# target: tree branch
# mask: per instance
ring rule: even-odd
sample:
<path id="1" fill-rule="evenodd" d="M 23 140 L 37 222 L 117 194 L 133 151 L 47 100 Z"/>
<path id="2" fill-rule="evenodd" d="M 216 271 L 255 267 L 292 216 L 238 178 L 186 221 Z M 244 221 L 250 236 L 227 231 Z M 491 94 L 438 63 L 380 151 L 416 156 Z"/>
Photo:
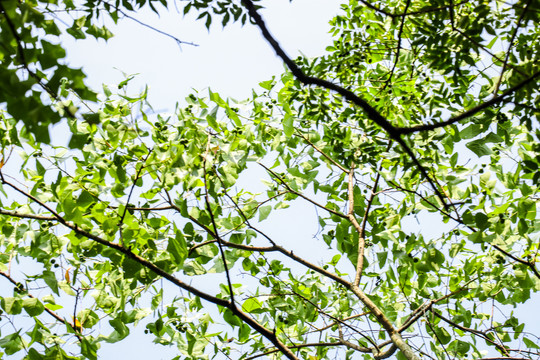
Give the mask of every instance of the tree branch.
<path id="1" fill-rule="evenodd" d="M 294 194 L 302 198 L 316 206 L 344 219 L 348 219 L 348 216 L 342 213 L 328 208 L 320 204 L 300 193 L 292 189 L 280 176 L 270 169 L 261 163 L 259 162 L 257 163 L 260 165 L 268 171 L 275 178 L 283 185 L 286 187 L 289 192 Z"/>
<path id="2" fill-rule="evenodd" d="M 413 350 L 403 339 L 401 335 L 394 327 L 390 321 L 371 299 L 357 286 L 352 285 L 349 288 L 360 300 L 370 311 L 373 315 L 377 319 L 379 323 L 386 331 L 389 334 L 392 341 L 400 350 L 405 357 L 410 360 L 420 360 Z"/>
<path id="3" fill-rule="evenodd" d="M 388 182 L 393 186 L 403 191 L 407 192 L 412 193 L 419 197 L 428 204 L 441 213 L 447 216 L 451 219 L 460 224 L 466 227 L 473 232 L 477 232 L 477 229 L 467 224 L 462 220 L 460 215 L 457 213 L 458 217 L 454 217 L 448 212 L 440 208 L 431 202 L 426 198 L 414 190 L 410 190 L 402 187 L 393 182 Z M 497 250 L 513 260 L 522 264 L 530 268 L 536 277 L 540 278 L 540 274 L 539 270 L 535 266 L 534 260 L 527 261 L 513 255 L 499 246 L 495 244 L 489 244 Z"/>
<path id="4" fill-rule="evenodd" d="M 533 0 L 528 0 L 528 1 L 523 10 L 522 13 L 517 22 L 510 41 L 509 44 L 505 59 L 504 60 L 500 75 L 493 93 L 494 97 L 495 97 L 499 90 L 502 80 L 505 71 L 509 60 L 509 58 L 512 52 L 512 48 L 522 20 L 527 12 L 527 10 L 532 1 Z"/>
<path id="5" fill-rule="evenodd" d="M 136 173 L 134 180 L 129 192 L 123 212 L 119 221 L 119 226 L 120 238 L 123 244 L 123 234 L 122 227 L 125 217 L 127 213 L 130 200 L 133 193 L 133 191 L 139 179 L 144 168 L 144 164 L 153 151 L 150 148 L 148 153 L 144 159 L 140 168 Z"/>
<path id="6" fill-rule="evenodd" d="M 477 330 L 465 327 L 458 324 L 443 316 L 443 315 L 432 309 L 430 309 L 431 313 L 432 313 L 439 318 L 451 326 L 461 330 L 475 335 L 480 337 L 487 342 L 493 345 L 499 350 L 504 353 L 508 354 L 508 350 L 502 345 L 497 343 L 489 338 L 484 332 Z"/>
<path id="7" fill-rule="evenodd" d="M 117 11 L 125 17 L 151 30 L 174 40 L 178 45 L 182 45 L 182 44 L 194 46 L 196 47 L 199 46 L 198 44 L 181 40 L 175 36 L 168 33 L 164 31 L 158 29 L 148 24 L 141 21 L 136 18 L 129 15 L 118 7 L 113 5 L 113 4 L 108 3 L 111 6 L 115 8 L 115 11 Z M 102 0 L 101 1 L 105 3 L 106 3 Z"/>
<path id="8" fill-rule="evenodd" d="M 227 263 L 225 253 L 222 244 L 222 240 L 219 234 L 214 215 L 212 211 L 211 206 L 209 199 L 208 186 L 208 175 L 206 170 L 207 160 L 209 155 L 211 139 L 211 135 L 209 133 L 207 143 L 205 154 L 203 156 L 204 187 L 205 193 L 204 197 L 207 210 L 209 214 L 214 232 L 214 236 L 217 241 L 223 263 L 230 294 L 232 306 L 236 308 L 234 294 L 229 268 Z"/>
<path id="9" fill-rule="evenodd" d="M 431 130 L 448 126 L 468 118 L 476 114 L 485 109 L 502 102 L 509 96 L 530 83 L 540 75 L 540 71 L 538 71 L 519 83 L 503 92 L 502 94 L 497 97 L 491 99 L 447 120 L 436 123 L 419 125 L 411 127 L 400 127 L 396 128 L 397 132 L 404 135 L 422 131 Z"/>
<path id="10" fill-rule="evenodd" d="M 396 51 L 395 60 L 388 79 L 386 80 L 384 85 L 383 90 L 387 87 L 391 80 L 398 62 L 401 48 L 402 35 L 408 8 L 409 8 L 411 1 L 412 0 L 407 0 L 404 11 L 402 16 L 402 20 L 400 26 L 398 34 L 398 42 Z"/>
<path id="11" fill-rule="evenodd" d="M 305 74 L 285 52 L 270 33 L 266 26 L 265 22 L 256 10 L 255 6 L 251 0 L 242 0 L 242 3 L 247 10 L 250 16 L 261 31 L 263 36 L 277 54 L 287 66 L 296 78 L 301 82 L 307 85 L 315 85 L 337 92 L 349 101 L 357 105 L 364 110 L 368 117 L 385 130 L 393 137 L 399 137 L 400 133 L 396 132 L 396 128 L 374 108 L 366 101 L 358 96 L 353 92 L 333 83 L 329 81 L 309 76 Z"/>

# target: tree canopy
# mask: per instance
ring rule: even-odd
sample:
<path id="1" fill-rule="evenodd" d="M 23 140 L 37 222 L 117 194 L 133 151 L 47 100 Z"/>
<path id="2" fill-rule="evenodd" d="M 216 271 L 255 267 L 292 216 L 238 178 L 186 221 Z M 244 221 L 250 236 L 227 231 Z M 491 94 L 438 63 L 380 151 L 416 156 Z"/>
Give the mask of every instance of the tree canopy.
<path id="1" fill-rule="evenodd" d="M 2 143 L 0 212 L 1 354 L 26 359 L 98 359 L 101 343 L 114 343 L 141 333 L 156 343 L 177 348 L 177 359 L 321 359 L 330 358 L 467 359 L 471 358 L 540 359 L 540 333 L 530 332 L 531 319 L 514 314 L 514 308 L 528 306 L 540 290 L 539 143 L 540 1 L 349 0 L 328 24 L 334 40 L 320 57 L 290 59 L 259 12 L 265 1 L 191 0 L 181 2 L 184 14 L 195 11 L 208 28 L 236 21 L 257 28 L 289 70 L 271 79 L 262 79 L 250 98 L 238 102 L 210 90 L 187 94 L 171 114 L 150 114 L 147 93 L 130 93 L 129 78 L 113 88 L 89 89 L 83 71 L 65 64 L 66 51 L 59 39 L 65 32 L 76 38 L 113 36 L 99 21 L 104 16 L 117 21 L 147 6 L 158 13 L 174 5 L 165 1 L 42 1 L 6 0 L 0 2 L 0 134 Z M 61 119 L 69 124 L 70 147 L 51 146 L 50 132 Z M 74 21 L 70 27 L 61 26 L 67 17 Z"/>

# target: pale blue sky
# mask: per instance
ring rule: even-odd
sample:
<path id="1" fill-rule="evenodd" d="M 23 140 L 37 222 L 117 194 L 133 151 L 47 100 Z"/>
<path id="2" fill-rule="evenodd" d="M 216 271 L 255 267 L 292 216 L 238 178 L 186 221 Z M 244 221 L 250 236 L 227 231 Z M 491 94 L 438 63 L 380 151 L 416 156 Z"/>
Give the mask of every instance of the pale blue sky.
<path id="1" fill-rule="evenodd" d="M 69 49 L 69 62 L 76 66 L 82 66 L 88 76 L 89 84 L 99 89 L 102 83 L 114 83 L 122 80 L 122 75 L 116 68 L 130 74 L 138 72 L 137 83 L 140 88 L 146 83 L 151 87 L 150 102 L 157 108 L 169 107 L 189 94 L 192 88 L 202 90 L 211 85 L 212 90 L 238 99 L 249 96 L 258 83 L 283 72 L 282 63 L 261 36 L 258 28 L 250 24 L 241 27 L 239 23 L 227 25 L 223 30 L 218 17 L 208 33 L 203 21 L 194 21 L 195 16 L 190 14 L 184 17 L 173 7 L 158 18 L 151 10 L 136 14 L 137 18 L 184 41 L 198 43 L 197 47 L 186 45 L 179 46 L 171 39 L 142 26 L 126 18 L 117 26 L 110 27 L 115 36 L 107 42 L 90 38 L 80 42 L 68 37 L 66 45 Z M 331 42 L 328 22 L 339 10 L 339 2 L 316 0 L 296 0 L 290 4 L 288 0 L 273 0 L 262 13 L 270 29 L 291 56 L 296 56 L 300 51 L 308 56 L 320 55 Z"/>

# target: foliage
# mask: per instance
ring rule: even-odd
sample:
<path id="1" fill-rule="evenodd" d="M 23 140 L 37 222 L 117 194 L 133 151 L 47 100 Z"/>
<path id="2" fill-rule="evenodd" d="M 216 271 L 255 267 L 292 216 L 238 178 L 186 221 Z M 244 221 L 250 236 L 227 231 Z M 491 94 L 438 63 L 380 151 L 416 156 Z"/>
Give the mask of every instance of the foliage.
<path id="1" fill-rule="evenodd" d="M 19 354 L 26 359 L 97 359 L 101 342 L 119 342 L 145 325 L 144 333 L 159 344 L 177 346 L 180 358 L 361 358 L 476 358 L 493 357 L 539 359 L 539 337 L 526 331 L 527 319 L 519 318 L 510 309 L 528 303 L 540 288 L 538 193 L 540 155 L 539 130 L 539 1 L 532 0 L 515 2 L 350 1 L 330 23 L 335 40 L 322 57 L 288 59 L 250 1 L 237 2 L 187 1 L 184 12 L 197 11 L 209 28 L 212 17 L 219 16 L 224 25 L 233 20 L 253 22 L 291 71 L 263 83 L 248 101 L 236 102 L 211 91 L 191 94 L 172 114 L 149 115 L 146 95 L 115 94 L 105 85 L 102 98 L 82 122 L 74 110 L 67 119 L 72 136 L 69 148 L 47 146 L 43 129 L 66 113 L 60 105 L 73 106 L 96 97 L 82 83 L 82 73 L 58 63 L 65 53 L 42 35 L 59 35 L 48 6 L 89 12 L 75 34 L 93 33 L 98 10 L 114 17 L 144 5 L 145 1 L 115 3 L 87 2 L 80 10 L 71 3 L 2 1 L 2 78 L 0 95 L 7 108 L 1 118 L 2 172 L 0 275 L 13 284 L 13 294 L 1 293 L 2 320 L 0 346 L 6 355 Z M 9 168 L 18 159 L 12 153 L 21 154 L 21 174 Z M 46 102 L 35 84 L 54 93 Z M 52 79 L 66 78 L 66 94 Z M 309 217 L 315 228 L 300 228 Z M 29 117 L 33 108 L 43 119 Z"/>

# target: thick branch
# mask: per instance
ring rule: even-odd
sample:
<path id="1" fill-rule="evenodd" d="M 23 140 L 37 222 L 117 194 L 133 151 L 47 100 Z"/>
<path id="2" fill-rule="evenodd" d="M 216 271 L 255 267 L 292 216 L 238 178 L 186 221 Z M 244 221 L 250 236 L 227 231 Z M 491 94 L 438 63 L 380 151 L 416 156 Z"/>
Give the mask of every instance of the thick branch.
<path id="1" fill-rule="evenodd" d="M 391 340 L 407 359 L 412 360 L 420 360 L 414 351 L 403 339 L 401 335 L 394 327 L 390 321 L 386 316 L 368 296 L 357 286 L 353 286 L 349 287 L 349 288 L 371 312 L 386 331 L 390 336 Z"/>
<path id="2" fill-rule="evenodd" d="M 459 289 L 452 292 L 441 297 L 437 299 L 431 300 L 425 303 L 419 307 L 410 314 L 408 318 L 405 322 L 397 331 L 401 333 L 407 329 L 421 317 L 425 314 L 425 312 L 431 309 L 433 305 L 445 300 L 459 293 L 468 289 L 467 286 L 471 283 L 477 279 L 472 279 Z"/>
<path id="3" fill-rule="evenodd" d="M 485 109 L 502 102 L 510 95 L 527 85 L 540 76 L 540 71 L 537 72 L 516 85 L 506 90 L 502 94 L 483 103 L 445 121 L 430 124 L 426 124 L 410 127 L 399 127 L 395 130 L 401 134 L 408 134 L 440 128 L 457 123 L 474 115 Z"/>
<path id="4" fill-rule="evenodd" d="M 30 214 L 22 213 L 15 211 L 10 211 L 2 209 L 0 209 L 0 214 L 19 218 L 32 219 L 44 221 L 56 221 L 58 217 L 42 215 Z"/>
<path id="5" fill-rule="evenodd" d="M 270 33 L 266 26 L 265 22 L 256 10 L 254 5 L 251 0 L 241 0 L 249 14 L 261 31 L 263 36 L 270 45 L 299 81 L 307 85 L 315 85 L 337 92 L 349 101 L 357 105 L 364 110 L 368 117 L 385 130 L 393 137 L 399 137 L 399 133 L 397 132 L 395 127 L 365 100 L 356 95 L 355 93 L 329 81 L 309 76 L 305 74 L 285 52 Z"/>

